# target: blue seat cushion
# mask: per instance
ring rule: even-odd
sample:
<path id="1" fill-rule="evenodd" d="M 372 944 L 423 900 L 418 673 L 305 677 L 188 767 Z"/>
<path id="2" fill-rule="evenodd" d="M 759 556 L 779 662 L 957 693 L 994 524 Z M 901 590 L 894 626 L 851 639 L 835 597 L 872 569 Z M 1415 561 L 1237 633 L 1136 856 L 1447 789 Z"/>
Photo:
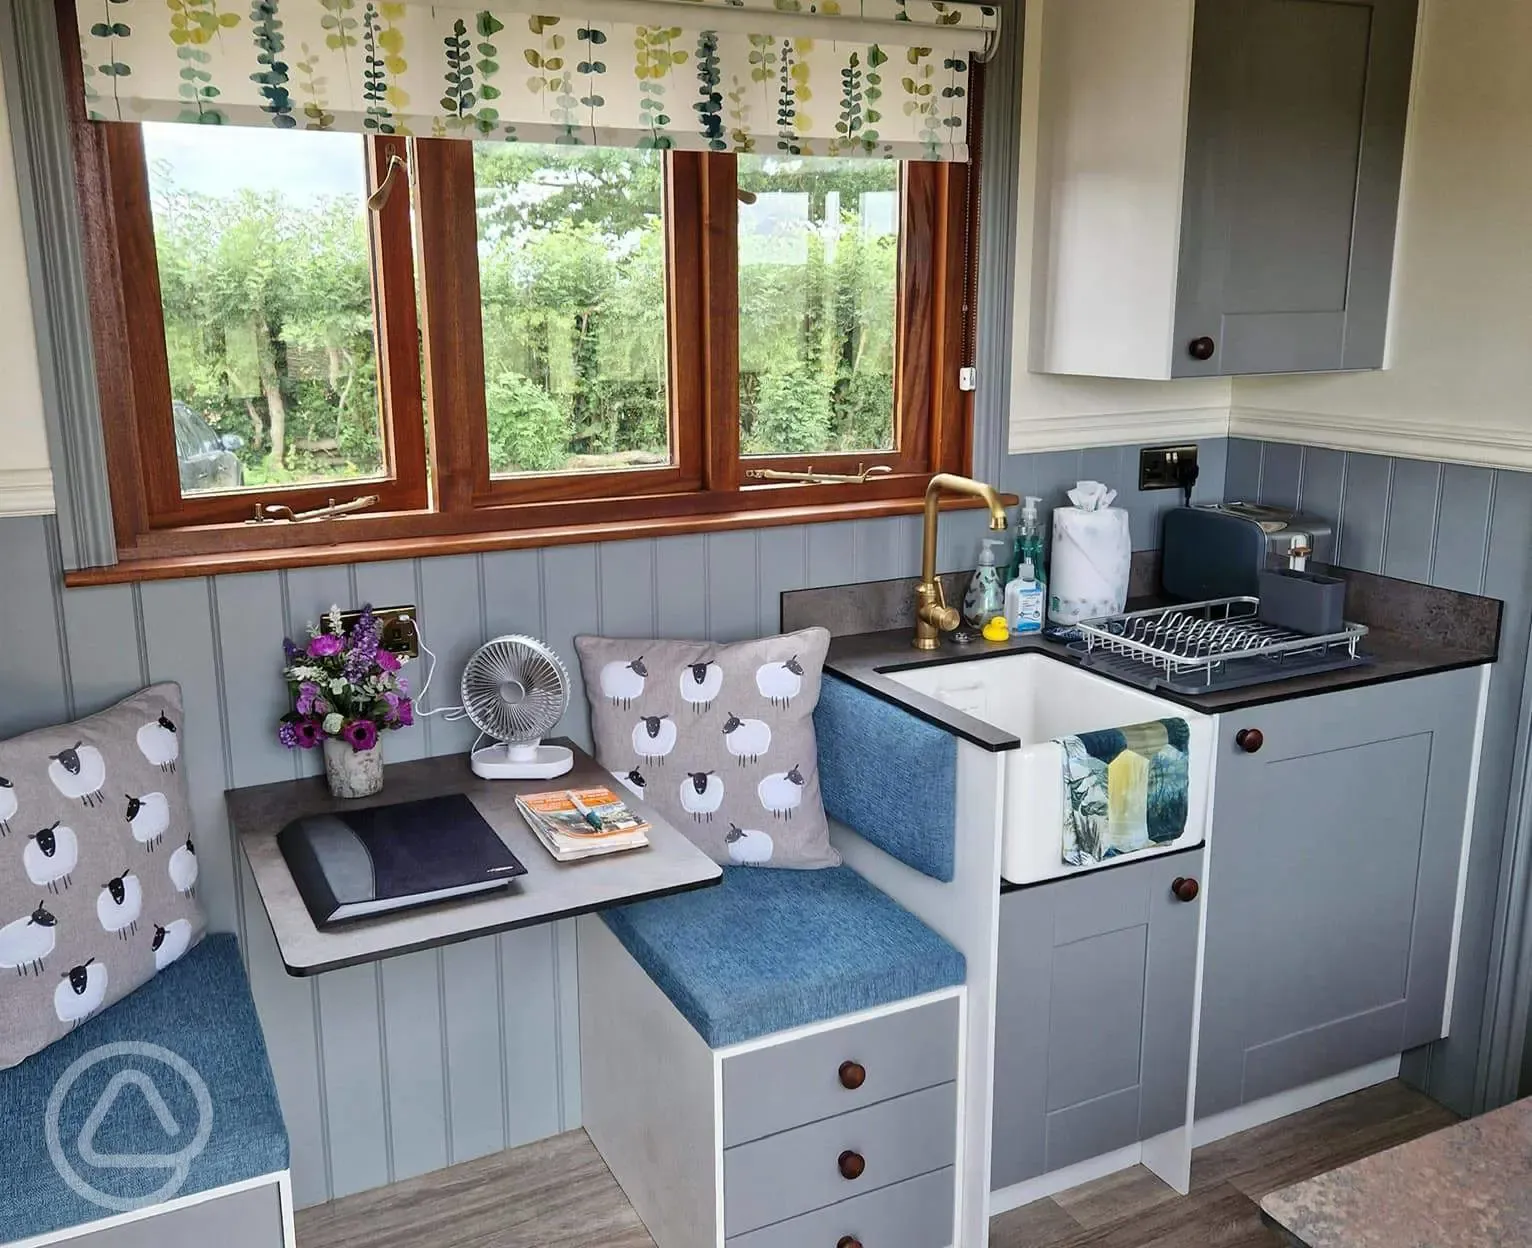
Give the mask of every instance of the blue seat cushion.
<path id="1" fill-rule="evenodd" d="M 255 1008 L 233 935 L 210 935 L 151 981 L 48 1048 L 0 1075 L 0 1243 L 36 1236 L 288 1169 L 289 1145 Z"/>
<path id="2" fill-rule="evenodd" d="M 955 947 L 848 867 L 801 871 L 738 867 L 725 869 L 720 885 L 605 911 L 602 916 L 612 932 L 711 1047 L 718 1048 L 793 1027 L 843 1015 L 958 984 L 965 978 L 965 958 Z"/>

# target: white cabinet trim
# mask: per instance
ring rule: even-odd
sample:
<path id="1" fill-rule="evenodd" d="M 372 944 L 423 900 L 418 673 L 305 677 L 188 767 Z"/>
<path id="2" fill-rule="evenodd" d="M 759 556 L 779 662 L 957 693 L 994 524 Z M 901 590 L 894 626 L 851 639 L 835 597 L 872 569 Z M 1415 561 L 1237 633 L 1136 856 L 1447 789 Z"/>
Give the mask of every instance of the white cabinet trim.
<path id="1" fill-rule="evenodd" d="M 1231 411 L 1227 431 L 1230 436 L 1302 444 L 1341 450 L 1507 469 L 1532 470 L 1532 429 L 1519 429 L 1463 423 L 1446 418 L 1429 422 L 1409 422 L 1383 417 L 1342 416 L 1236 405 Z"/>
<path id="2" fill-rule="evenodd" d="M 1041 417 L 1021 415 L 1014 416 L 1009 436 L 1009 450 L 1012 454 L 1079 449 L 1152 441 L 1221 437 L 1229 434 L 1229 409 L 1221 405 L 1216 407 L 1129 411 L 1098 414 L 1071 414 Z"/>
<path id="3" fill-rule="evenodd" d="M 30 469 L 0 469 L 0 516 L 27 516 L 53 514 L 55 510 L 52 475 L 48 468 Z"/>

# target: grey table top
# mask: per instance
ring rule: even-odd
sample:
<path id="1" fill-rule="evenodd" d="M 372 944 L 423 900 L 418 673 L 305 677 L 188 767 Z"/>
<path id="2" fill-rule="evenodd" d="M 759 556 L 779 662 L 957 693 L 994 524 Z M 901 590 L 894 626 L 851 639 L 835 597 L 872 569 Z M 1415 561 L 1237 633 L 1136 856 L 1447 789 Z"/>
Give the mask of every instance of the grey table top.
<path id="1" fill-rule="evenodd" d="M 575 768 L 565 776 L 545 781 L 485 781 L 471 774 L 465 754 L 387 765 L 384 790 L 375 797 L 345 803 L 331 797 L 322 776 L 228 791 L 225 796 L 230 821 L 248 861 L 289 974 L 305 976 L 712 884 L 721 880 L 721 868 L 650 807 L 627 793 L 624 800 L 651 823 L 650 847 L 571 863 L 555 863 L 514 807 L 517 793 L 615 783 L 609 774 L 576 747 Z M 465 793 L 528 871 L 506 890 L 482 899 L 443 903 L 347 924 L 324 932 L 316 928 L 276 844 L 277 833 L 295 818 L 316 813 L 409 801 L 451 793 Z"/>
<path id="2" fill-rule="evenodd" d="M 1524 1245 L 1532 1243 L 1532 1100 L 1523 1100 L 1500 1110 L 1461 1123 L 1266 1196 L 1261 1203 L 1264 1218 L 1299 1248 L 1482 1248 L 1489 1245 Z"/>

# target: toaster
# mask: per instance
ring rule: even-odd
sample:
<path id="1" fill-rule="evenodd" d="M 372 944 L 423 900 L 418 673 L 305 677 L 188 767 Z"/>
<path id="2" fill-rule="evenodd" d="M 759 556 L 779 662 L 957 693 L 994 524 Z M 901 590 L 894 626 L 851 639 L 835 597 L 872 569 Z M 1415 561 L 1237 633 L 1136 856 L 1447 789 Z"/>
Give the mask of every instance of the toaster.
<path id="1" fill-rule="evenodd" d="M 1259 595 L 1259 572 L 1268 567 L 1285 566 L 1294 543 L 1311 548 L 1313 560 L 1326 564 L 1333 560 L 1333 525 L 1329 520 L 1288 509 L 1241 502 L 1178 507 L 1165 513 L 1162 534 L 1162 587 L 1167 595 L 1188 601 Z"/>

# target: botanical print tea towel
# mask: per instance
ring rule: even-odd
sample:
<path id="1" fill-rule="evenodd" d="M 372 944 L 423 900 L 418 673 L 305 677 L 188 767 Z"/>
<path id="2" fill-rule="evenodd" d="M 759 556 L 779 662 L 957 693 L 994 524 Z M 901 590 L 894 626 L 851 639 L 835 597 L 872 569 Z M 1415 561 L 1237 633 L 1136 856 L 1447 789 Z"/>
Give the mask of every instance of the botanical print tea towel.
<path id="1" fill-rule="evenodd" d="M 1188 725 L 1184 719 L 1172 718 L 1061 738 L 1065 795 L 1061 858 L 1066 865 L 1081 866 L 1175 841 L 1185 830 L 1188 807 Z"/>

